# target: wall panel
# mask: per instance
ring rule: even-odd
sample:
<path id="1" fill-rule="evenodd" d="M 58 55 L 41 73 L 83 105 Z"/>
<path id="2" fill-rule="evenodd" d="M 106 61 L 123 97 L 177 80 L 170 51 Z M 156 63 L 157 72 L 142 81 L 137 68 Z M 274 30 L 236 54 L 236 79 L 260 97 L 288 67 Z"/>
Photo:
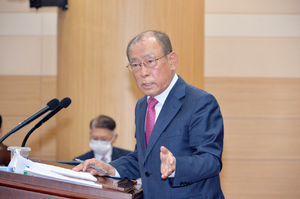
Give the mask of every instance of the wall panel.
<path id="1" fill-rule="evenodd" d="M 224 159 L 253 160 L 280 160 L 285 161 L 296 160 L 300 161 L 300 138 L 299 134 L 300 124 L 300 118 L 296 119 L 273 119 L 269 118 L 263 119 L 247 119 L 243 118 L 229 119 L 225 119 L 225 129 L 224 150 L 223 157 Z"/>
<path id="2" fill-rule="evenodd" d="M 299 23 L 300 19 L 300 15 L 270 15 L 262 14 L 258 15 L 248 14 L 206 14 L 205 23 L 206 21 L 205 34 L 206 36 L 223 37 L 279 37 L 289 38 L 300 37 L 300 27 Z"/>
<path id="3" fill-rule="evenodd" d="M 221 173 L 221 180 L 224 193 L 227 198 L 295 198 L 299 198 L 300 194 L 298 188 L 300 185 L 300 173 L 298 169 L 300 165 L 300 135 L 299 131 L 300 127 L 300 99 L 299 95 L 300 87 L 300 79 L 284 78 L 224 78 L 205 78 L 205 90 L 213 94 L 220 104 L 224 119 L 224 136 L 223 169 Z"/>
<path id="4" fill-rule="evenodd" d="M 215 95 L 219 102 L 224 116 L 227 118 L 284 118 L 300 118 L 300 79 L 276 78 L 205 78 L 205 89 Z"/>
<path id="5" fill-rule="evenodd" d="M 272 161 L 258 160 L 254 161 L 248 160 L 244 161 L 242 160 L 224 160 L 223 163 L 224 165 L 223 170 L 221 173 L 221 178 L 222 188 L 224 192 L 225 198 L 235 199 L 239 199 L 243 198 L 248 199 L 279 199 L 284 198 L 295 199 L 299 198 L 300 194 L 299 185 L 300 187 L 299 175 L 300 177 L 299 169 L 300 165 L 300 161 Z"/>
<path id="6" fill-rule="evenodd" d="M 41 37 L 34 37 L 22 36 L 16 37 L 6 36 L 4 37 L 0 37 L 0 42 L 2 47 L 0 49 L 0 74 L 8 76 L 15 75 L 23 75 L 36 76 L 41 74 L 41 69 L 40 65 L 41 61 Z"/>
<path id="7" fill-rule="evenodd" d="M 39 110 L 40 106 L 39 99 L 40 94 L 39 92 L 40 90 L 39 77 L 21 76 L 0 76 L 0 88 L 1 86 L 0 95 L 0 105 L 1 115 L 9 115 L 24 116 L 28 115 L 33 114 L 32 110 Z"/>
<path id="8" fill-rule="evenodd" d="M 296 0 L 275 0 L 277 1 L 271 0 L 206 0 L 205 3 L 205 7 L 206 13 L 248 13 L 255 14 L 259 13 L 268 14 L 275 14 L 273 13 L 282 14 L 300 14 L 300 1 Z"/>
<path id="9" fill-rule="evenodd" d="M 11 131 L 16 126 L 27 118 L 32 115 L 43 107 L 52 99 L 56 97 L 56 77 L 46 76 L 42 77 L 32 76 L 0 76 L 0 108 L 3 121 L 2 128 L 3 126 L 3 135 Z M 56 159 L 55 154 L 56 156 L 56 118 L 54 117 L 45 123 L 38 129 L 35 130 L 28 139 L 26 146 L 31 147 L 30 157 L 34 158 L 49 159 Z M 30 130 L 42 117 L 41 117 L 17 131 L 6 139 L 4 143 L 9 146 L 21 146 L 24 138 Z"/>
<path id="10" fill-rule="evenodd" d="M 205 37 L 205 77 L 222 77 L 267 78 L 300 78 L 300 66 L 299 68 L 300 58 L 298 55 L 300 51 L 300 38 L 275 38 L 253 37 Z"/>

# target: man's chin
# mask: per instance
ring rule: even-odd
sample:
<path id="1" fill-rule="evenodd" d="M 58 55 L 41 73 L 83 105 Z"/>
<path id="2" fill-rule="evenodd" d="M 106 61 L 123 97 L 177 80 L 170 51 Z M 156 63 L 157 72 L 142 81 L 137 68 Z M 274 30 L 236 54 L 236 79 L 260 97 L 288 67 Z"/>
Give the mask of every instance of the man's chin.
<path id="1" fill-rule="evenodd" d="M 144 89 L 142 92 L 144 95 L 152 97 L 156 96 L 153 91 L 147 90 Z"/>

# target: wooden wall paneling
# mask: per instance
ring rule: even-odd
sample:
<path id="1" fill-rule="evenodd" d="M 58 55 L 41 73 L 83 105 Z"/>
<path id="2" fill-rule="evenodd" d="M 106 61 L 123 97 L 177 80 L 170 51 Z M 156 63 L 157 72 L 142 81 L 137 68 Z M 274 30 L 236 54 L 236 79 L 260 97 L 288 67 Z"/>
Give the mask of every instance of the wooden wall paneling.
<path id="1" fill-rule="evenodd" d="M 41 37 L 35 35 L 31 37 L 25 34 L 34 34 L 34 30 L 37 29 L 36 25 L 40 25 L 40 23 L 35 15 L 19 15 L 15 13 L 17 17 L 13 14 L 7 14 L 8 18 L 2 15 L 1 16 L 1 23 L 0 42 L 1 46 L 0 51 L 0 63 L 1 61 L 0 75 L 5 75 L 10 76 L 14 75 L 21 76 L 39 76 L 41 71 L 40 69 L 41 59 L 41 50 L 42 42 Z M 30 21 L 30 27 L 23 28 L 26 21 Z M 18 35 L 18 31 L 20 31 L 24 29 L 25 35 Z M 4 31 L 8 29 L 11 31 L 6 32 Z M 15 23 L 16 20 L 19 23 Z M 10 32 L 12 35 L 8 35 Z M 14 26 L 11 25 L 14 24 Z"/>
<path id="2" fill-rule="evenodd" d="M 133 150 L 135 142 L 134 135 L 134 108 L 136 102 L 142 95 L 135 85 L 131 72 L 127 68 L 126 47 L 131 38 L 140 32 L 150 29 L 157 29 L 165 32 L 170 35 L 175 49 L 179 55 L 180 65 L 184 65 L 177 71 L 190 83 L 201 88 L 203 84 L 203 62 L 201 58 L 203 50 L 203 23 L 204 13 L 203 9 L 204 1 L 189 0 L 185 2 L 177 0 L 160 1 L 156 0 L 148 1 L 144 0 L 124 1 L 113 0 L 105 1 L 69 1 L 69 11 L 59 11 L 58 26 L 58 97 L 67 96 L 73 100 L 71 106 L 58 116 L 57 155 L 57 159 L 70 159 L 88 150 L 89 132 L 88 126 L 91 119 L 100 114 L 105 114 L 113 117 L 116 121 L 119 135 L 116 146 Z M 194 69 L 194 65 L 199 66 Z M 178 20 L 179 16 L 183 17 Z"/>
<path id="3" fill-rule="evenodd" d="M 42 104 L 47 104 L 51 99 L 56 98 L 59 100 L 62 100 L 57 98 L 57 80 L 56 76 L 42 76 L 40 80 L 41 92 L 41 98 Z"/>
<path id="4" fill-rule="evenodd" d="M 251 37 L 243 35 L 237 37 L 229 36 L 231 37 L 205 37 L 205 77 L 246 78 L 300 78 L 300 70 L 299 66 L 300 58 L 298 55 L 300 50 L 300 39 L 296 37 L 286 38 L 276 37 L 268 38 L 268 39 L 263 36 L 259 37 Z M 247 31 L 241 31 L 241 34 L 248 34 Z M 222 32 L 221 29 L 216 32 Z"/>
<path id="5" fill-rule="evenodd" d="M 300 174 L 298 170 L 300 162 L 299 151 L 300 141 L 299 126 L 300 122 L 299 105 L 299 92 L 300 84 L 299 79 L 267 78 L 205 78 L 205 89 L 216 97 L 220 104 L 224 119 L 224 138 L 223 169 L 221 173 L 221 178 L 222 188 L 226 198 L 299 198 L 300 194 L 297 188 L 300 184 Z"/>
<path id="6" fill-rule="evenodd" d="M 298 56 L 300 49 L 300 41 L 299 37 L 282 38 L 275 35 L 269 38 L 265 36 L 253 37 L 247 36 L 248 31 L 241 29 L 240 36 L 225 36 L 213 37 L 205 36 L 205 77 L 247 78 L 300 78 L 300 67 L 297 66 L 300 61 L 300 56 Z M 227 28 L 226 25 L 223 32 L 220 28 L 218 32 L 225 33 Z M 264 27 L 261 23 L 261 30 Z M 288 34 L 289 30 L 285 33 Z M 275 21 L 271 23 L 276 23 Z"/>
<path id="7" fill-rule="evenodd" d="M 300 126 L 300 119 L 242 119 L 244 118 L 228 119 L 225 118 L 224 123 L 225 132 L 223 158 L 227 159 L 266 160 L 279 160 L 286 161 L 296 160 L 300 161 L 300 136 L 299 132 Z"/>
<path id="8" fill-rule="evenodd" d="M 33 110 L 39 110 L 40 106 L 39 96 L 40 86 L 39 81 L 39 77 L 33 76 L 0 76 L 0 104 L 1 116 L 10 115 L 24 116 L 24 119 L 34 113 Z"/>
<path id="9" fill-rule="evenodd" d="M 35 122 L 32 122 L 16 132 L 12 134 L 6 139 L 5 139 L 3 143 L 8 146 L 21 146 L 24 138 L 29 131 L 34 126 Z M 31 114 L 27 116 L 19 116 L 15 115 L 9 116 L 1 114 L 2 115 L 3 123 L 3 136 L 10 131 L 21 122 L 23 121 L 31 115 L 35 113 L 38 109 Z M 40 151 L 42 147 L 40 143 L 40 135 L 39 130 L 35 130 L 31 135 L 27 141 L 26 146 L 31 148 L 31 152 L 28 154 L 33 158 L 40 157 Z"/>
<path id="10" fill-rule="evenodd" d="M 300 3 L 300 2 L 296 0 L 280 0 L 276 1 L 270 0 L 244 0 L 240 1 L 236 0 L 207 0 L 209 1 L 205 1 L 205 5 L 206 13 L 243 13 L 256 14 L 260 13 L 269 14 L 300 14 L 300 9 L 299 11 Z"/>
<path id="11" fill-rule="evenodd" d="M 221 106 L 221 110 L 224 116 L 234 118 L 238 117 L 245 118 L 300 118 L 300 79 L 276 78 L 205 78 L 205 89 L 215 95 Z"/>
<path id="12" fill-rule="evenodd" d="M 39 156 L 37 157 L 36 158 L 44 160 L 56 160 L 56 145 L 57 127 L 57 116 L 55 116 L 49 120 L 45 123 L 37 130 L 36 134 L 38 133 L 41 135 L 39 136 L 41 148 L 39 150 Z"/>
<path id="13" fill-rule="evenodd" d="M 42 77 L 38 76 L 0 76 L 0 108 L 3 121 L 3 136 L 20 123 L 43 107 L 52 99 L 56 97 L 56 76 L 46 76 Z M 33 132 L 25 145 L 31 148 L 30 157 L 35 158 L 55 159 L 56 153 L 55 154 L 56 145 L 55 147 L 56 135 L 56 119 L 54 118 L 45 123 L 38 129 Z M 24 138 L 30 130 L 43 116 L 42 116 L 13 134 L 4 141 L 5 144 L 9 146 L 21 146 Z"/>
<path id="14" fill-rule="evenodd" d="M 45 160 L 55 160 L 56 158 L 56 135 L 58 130 L 57 127 L 57 116 L 54 116 L 46 122 L 38 129 L 37 129 L 35 133 L 39 133 L 40 135 L 40 144 L 41 146 L 39 150 L 39 157 L 37 157 L 37 158 Z M 62 100 L 64 98 L 58 98 L 57 95 L 57 80 L 56 76 L 42 76 L 41 81 L 41 98 L 42 104 L 46 104 L 50 99 L 57 98 L 58 100 Z M 57 113 L 58 115 L 65 110 L 63 109 L 62 108 L 61 112 Z"/>
<path id="15" fill-rule="evenodd" d="M 170 37 L 173 46 L 173 50 L 177 52 L 179 57 L 179 61 L 177 70 L 177 74 L 183 77 L 186 82 L 200 88 L 203 88 L 203 77 L 204 43 L 204 4 L 203 6 L 204 1 L 194 0 L 186 1 L 178 0 L 164 1 L 163 5 L 161 1 L 158 0 L 154 1 L 146 1 L 145 9 L 145 13 L 147 17 L 146 22 L 148 29 L 156 29 L 167 33 Z"/>
<path id="16" fill-rule="evenodd" d="M 41 108 L 42 108 L 40 101 L 40 81 L 39 77 L 33 76 L 0 76 L 0 108 L 3 121 L 3 136 L 10 131 L 21 122 L 33 114 Z M 4 144 L 11 146 L 21 146 L 23 140 L 26 134 L 33 126 L 33 124 L 29 124 L 13 134 L 4 141 Z M 38 139 L 38 134 L 33 134 L 30 138 L 27 143 L 32 145 L 30 145 L 33 151 L 29 154 L 35 156 L 39 153 L 40 145 Z"/>
<path id="17" fill-rule="evenodd" d="M 25 120 L 27 118 L 34 113 L 33 111 L 33 113 L 27 116 L 7 115 L 0 114 L 2 115 L 3 122 L 2 126 L 3 130 L 3 135 L 4 135 L 10 131 L 21 122 Z M 32 124 L 29 124 L 11 135 L 3 142 L 5 145 L 12 146 L 21 146 L 23 140 L 26 135 L 26 133 L 34 126 L 33 122 Z M 35 140 L 34 135 L 33 136 L 29 138 L 27 143 L 26 146 L 28 146 L 29 142 L 32 142 L 32 140 Z M 40 146 L 39 145 L 33 146 L 31 145 L 30 147 L 36 148 Z"/>
<path id="18" fill-rule="evenodd" d="M 254 161 L 248 160 L 223 160 L 223 169 L 221 173 L 221 177 L 222 189 L 226 198 L 235 199 L 245 198 L 246 199 L 256 198 L 257 199 L 274 199 L 287 198 L 294 199 L 299 198 L 300 194 L 299 188 L 300 184 L 299 178 L 300 174 L 299 172 L 300 162 L 298 161 L 279 161 L 258 160 Z"/>

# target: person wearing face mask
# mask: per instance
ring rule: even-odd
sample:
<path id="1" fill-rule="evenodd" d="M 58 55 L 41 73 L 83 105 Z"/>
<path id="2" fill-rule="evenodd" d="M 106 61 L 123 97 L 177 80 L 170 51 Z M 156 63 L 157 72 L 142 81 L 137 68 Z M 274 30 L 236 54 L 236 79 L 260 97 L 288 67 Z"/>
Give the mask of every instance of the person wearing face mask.
<path id="1" fill-rule="evenodd" d="M 108 163 L 130 153 L 131 151 L 115 147 L 113 147 L 113 143 L 117 140 L 118 134 L 115 133 L 115 129 L 116 125 L 115 121 L 111 118 L 107 116 L 103 115 L 100 115 L 92 120 L 90 123 L 90 141 L 89 145 L 92 150 L 88 152 L 73 159 L 73 160 L 78 159 L 84 160 L 88 159 L 95 158 L 106 163 Z"/>

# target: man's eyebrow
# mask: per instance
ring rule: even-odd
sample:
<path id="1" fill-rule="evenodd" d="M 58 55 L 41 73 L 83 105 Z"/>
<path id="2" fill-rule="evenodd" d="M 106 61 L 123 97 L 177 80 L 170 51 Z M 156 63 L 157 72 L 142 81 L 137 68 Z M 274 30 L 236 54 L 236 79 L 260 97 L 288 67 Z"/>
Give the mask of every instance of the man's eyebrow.
<path id="1" fill-rule="evenodd" d="M 144 58 L 149 57 L 153 57 L 155 55 L 153 53 L 149 53 L 141 57 Z"/>
<path id="2" fill-rule="evenodd" d="M 144 59 L 148 57 L 152 57 L 155 55 L 153 53 L 149 53 L 144 55 L 143 54 L 142 59 Z M 139 59 L 137 58 L 132 58 L 131 57 L 130 62 L 138 60 L 139 62 Z"/>
<path id="3" fill-rule="evenodd" d="M 131 62 L 139 59 L 135 58 L 132 58 L 128 61 Z"/>

